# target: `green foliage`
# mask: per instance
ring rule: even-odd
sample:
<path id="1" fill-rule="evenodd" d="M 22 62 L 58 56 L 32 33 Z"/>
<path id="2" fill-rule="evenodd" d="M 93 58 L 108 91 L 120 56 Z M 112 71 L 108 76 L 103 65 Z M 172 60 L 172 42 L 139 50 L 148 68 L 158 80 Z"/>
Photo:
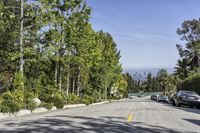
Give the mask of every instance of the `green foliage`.
<path id="1" fill-rule="evenodd" d="M 32 112 L 32 111 L 36 109 L 37 105 L 35 101 L 32 99 L 30 99 L 26 101 L 26 108 Z"/>
<path id="2" fill-rule="evenodd" d="M 51 110 L 53 106 L 53 103 L 51 103 L 43 102 L 43 104 L 42 102 L 40 106 L 43 107 L 47 108 L 45 109 Z"/>
<path id="3" fill-rule="evenodd" d="M 20 105 L 15 101 L 14 100 L 13 94 L 9 91 L 4 93 L 3 93 L 1 97 L 2 97 L 1 105 L 0 110 L 1 112 L 6 113 L 14 113 L 18 111 L 19 111 L 20 107 Z"/>
<path id="4" fill-rule="evenodd" d="M 53 98 L 54 107 L 55 105 L 58 109 L 62 109 L 64 106 L 64 102 L 65 104 L 64 100 L 64 96 L 60 93 L 56 93 Z"/>
<path id="5" fill-rule="evenodd" d="M 36 102 L 32 99 L 35 98 L 34 95 L 34 93 L 32 92 L 25 92 L 25 98 L 26 108 L 32 112 L 37 106 Z"/>
<path id="6" fill-rule="evenodd" d="M 14 90 L 14 92 L 12 93 L 15 103 L 16 101 L 19 107 L 19 109 L 23 109 L 25 106 L 24 95 L 24 91 L 19 89 L 18 90 Z"/>
<path id="7" fill-rule="evenodd" d="M 83 101 L 83 105 L 84 103 L 87 107 L 90 103 L 90 100 L 88 99 L 83 99 L 82 103 Z"/>
<path id="8" fill-rule="evenodd" d="M 19 106 L 17 102 L 8 100 L 4 100 L 1 104 L 1 112 L 6 113 L 14 113 L 18 111 L 19 111 Z"/>
<path id="9" fill-rule="evenodd" d="M 187 78 L 179 84 L 178 89 L 179 90 L 189 90 L 197 92 L 199 95 L 200 93 L 200 88 L 199 90 L 200 86 L 200 73 L 199 73 L 192 75 Z"/>
<path id="10" fill-rule="evenodd" d="M 79 97 L 80 93 L 86 94 L 92 96 L 93 100 L 90 96 L 85 98 L 88 103 L 96 102 L 104 98 L 106 99 L 110 92 L 110 88 L 114 85 L 117 84 L 123 94 L 126 90 L 126 82 L 120 79 L 122 71 L 122 68 L 120 62 L 120 52 L 117 48 L 117 45 L 110 34 L 102 31 L 96 32 L 92 27 L 89 21 L 91 9 L 83 0 L 73 1 L 49 1 L 41 0 L 43 1 L 32 2 L 24 1 L 24 16 L 25 17 L 19 15 L 21 1 L 0 2 L 0 54 L 0 64 L 4 64 L 0 66 L 0 81 L 1 87 L 3 86 L 2 92 L 9 90 L 13 90 L 7 94 L 4 94 L 2 102 L 5 105 L 5 99 L 12 103 L 14 101 L 18 103 L 18 109 L 27 108 L 31 110 L 35 109 L 34 97 L 38 97 L 42 102 L 55 105 L 58 108 L 62 108 L 65 102 L 63 96 L 65 92 L 67 94 L 67 104 L 74 104 L 82 102 Z M 19 64 L 23 65 L 23 71 L 19 70 Z M 19 40 L 22 40 L 23 44 L 18 46 Z M 23 25 L 24 30 L 19 32 Z M 24 62 L 19 59 L 23 56 Z M 4 110 L 8 110 L 6 105 Z M 20 21 L 22 17 L 24 21 Z M 23 37 L 19 35 L 22 33 Z M 74 93 L 69 95 L 69 93 Z"/>
<path id="11" fill-rule="evenodd" d="M 53 97 L 56 92 L 56 90 L 53 86 L 49 85 L 45 87 L 39 95 L 39 99 L 45 102 L 53 102 Z"/>
<path id="12" fill-rule="evenodd" d="M 69 94 L 71 95 L 67 96 L 67 103 L 70 104 L 79 104 L 81 102 L 80 97 L 74 94 Z"/>
<path id="13" fill-rule="evenodd" d="M 200 39 L 199 35 L 200 31 L 200 19 L 194 19 L 192 20 L 188 20 L 183 22 L 180 29 L 179 27 L 177 30 L 177 34 L 180 35 L 185 44 L 184 45 L 178 44 L 177 47 L 180 57 L 180 58 L 178 61 L 175 74 L 177 75 L 183 80 L 189 76 L 188 73 L 190 73 L 190 71 L 193 71 L 199 68 L 200 66 Z"/>
<path id="14" fill-rule="evenodd" d="M 24 84 L 24 79 L 23 74 L 19 72 L 20 73 L 15 73 L 14 75 L 14 79 L 13 83 L 14 89 L 20 89 L 21 90 L 25 88 L 23 88 Z"/>
<path id="15" fill-rule="evenodd" d="M 83 99 L 83 103 L 87 105 L 94 103 L 93 102 L 93 97 L 88 95 L 84 95 Z"/>

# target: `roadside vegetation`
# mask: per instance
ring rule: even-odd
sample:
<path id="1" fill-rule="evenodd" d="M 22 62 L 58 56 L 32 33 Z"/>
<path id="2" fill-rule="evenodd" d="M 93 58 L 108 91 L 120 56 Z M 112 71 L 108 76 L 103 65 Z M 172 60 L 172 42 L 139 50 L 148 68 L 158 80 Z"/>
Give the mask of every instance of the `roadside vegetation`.
<path id="1" fill-rule="evenodd" d="M 119 61 L 120 57 L 120 52 L 117 48 L 117 46 L 111 35 L 102 31 L 94 31 L 91 24 L 89 23 L 91 8 L 82 0 L 68 0 L 58 1 L 36 0 L 33 2 L 29 2 L 25 0 L 10 1 L 4 0 L 0 0 L 0 7 L 0 79 L 0 111 L 13 113 L 23 109 L 33 110 L 37 107 L 45 107 L 50 110 L 53 106 L 55 106 L 62 109 L 65 104 L 74 104 L 81 103 L 90 104 L 94 102 L 98 102 L 110 98 L 116 98 L 125 95 L 127 83 L 122 75 L 122 68 Z M 41 100 L 41 104 L 37 105 L 37 100 Z"/>

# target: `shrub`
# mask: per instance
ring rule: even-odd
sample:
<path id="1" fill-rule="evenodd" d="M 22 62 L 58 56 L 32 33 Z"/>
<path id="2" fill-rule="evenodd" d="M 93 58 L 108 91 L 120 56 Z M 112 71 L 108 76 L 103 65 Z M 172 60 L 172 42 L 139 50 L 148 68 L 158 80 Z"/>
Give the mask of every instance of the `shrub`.
<path id="1" fill-rule="evenodd" d="M 18 102 L 14 100 L 14 98 L 13 94 L 9 91 L 6 92 L 2 94 L 1 105 L 0 111 L 4 113 L 14 113 L 18 111 L 19 111 L 20 107 L 21 106 L 17 103 Z"/>
<path id="2" fill-rule="evenodd" d="M 15 90 L 23 90 L 24 88 L 23 89 L 24 83 L 24 78 L 22 73 L 18 72 L 14 74 L 13 81 L 13 85 Z"/>
<path id="3" fill-rule="evenodd" d="M 12 93 L 9 91 L 6 92 L 1 95 L 3 101 L 4 100 L 14 100 Z"/>
<path id="4" fill-rule="evenodd" d="M 56 93 L 53 98 L 53 100 L 54 106 L 55 106 L 59 109 L 63 108 L 64 104 L 64 96 L 60 93 Z"/>
<path id="5" fill-rule="evenodd" d="M 86 94 L 85 99 L 88 99 L 91 105 L 92 102 L 93 104 L 93 98 L 94 97 L 87 95 Z"/>
<path id="6" fill-rule="evenodd" d="M 190 76 L 178 85 L 178 90 L 189 90 L 197 92 L 199 95 L 200 93 L 200 88 L 199 90 L 200 86 L 200 74 L 195 74 Z"/>
<path id="7" fill-rule="evenodd" d="M 24 95 L 24 90 L 14 90 L 13 95 L 12 93 L 14 101 L 18 104 L 19 108 L 19 109 L 23 109 L 26 105 L 25 106 Z"/>
<path id="8" fill-rule="evenodd" d="M 3 102 L 1 104 L 1 112 L 6 113 L 14 113 L 18 111 L 19 111 L 19 104 L 18 106 L 17 102 L 10 100 L 3 100 Z"/>
<path id="9" fill-rule="evenodd" d="M 40 93 L 39 95 L 39 99 L 45 102 L 52 103 L 53 101 L 53 96 L 54 96 L 56 92 L 56 88 L 52 87 L 54 86 L 49 85 L 43 89 Z"/>
<path id="10" fill-rule="evenodd" d="M 53 103 L 50 103 L 44 102 L 39 106 L 43 107 L 47 108 L 45 109 L 51 110 L 53 106 Z"/>
<path id="11" fill-rule="evenodd" d="M 91 102 L 87 99 L 83 99 L 83 102 L 87 107 L 90 103 Z"/>
<path id="12" fill-rule="evenodd" d="M 38 106 L 37 105 L 33 99 L 29 99 L 31 100 L 28 100 L 26 104 L 26 108 L 32 112 L 34 110 L 36 110 L 34 109 Z"/>
<path id="13" fill-rule="evenodd" d="M 70 104 L 76 104 L 80 103 L 81 99 L 80 101 L 80 97 L 74 94 L 69 94 L 71 95 L 67 96 L 67 103 Z"/>
<path id="14" fill-rule="evenodd" d="M 26 108 L 32 112 L 37 106 L 36 102 L 32 99 L 34 98 L 34 93 L 32 92 L 26 92 L 24 98 L 26 99 L 24 99 L 26 104 Z"/>
<path id="15" fill-rule="evenodd" d="M 85 95 L 83 98 L 83 103 L 87 105 L 94 103 L 93 102 L 93 97 L 88 95 Z"/>

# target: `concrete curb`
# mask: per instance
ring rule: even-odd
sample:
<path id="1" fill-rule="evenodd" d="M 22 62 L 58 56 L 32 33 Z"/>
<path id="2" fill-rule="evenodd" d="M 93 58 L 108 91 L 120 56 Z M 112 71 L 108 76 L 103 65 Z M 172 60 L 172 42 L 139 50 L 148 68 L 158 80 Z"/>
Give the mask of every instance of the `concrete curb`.
<path id="1" fill-rule="evenodd" d="M 109 103 L 109 101 L 102 101 L 104 102 L 93 103 L 88 106 L 90 106 L 99 105 L 107 103 Z"/>
<path id="2" fill-rule="evenodd" d="M 31 113 L 31 111 L 29 110 L 21 110 L 17 112 L 16 115 L 17 116 L 30 115 Z"/>
<path id="3" fill-rule="evenodd" d="M 46 108 L 42 107 L 38 108 L 37 108 L 32 112 L 34 113 L 38 113 L 47 112 L 48 110 Z"/>
<path id="4" fill-rule="evenodd" d="M 81 107 L 85 107 L 87 105 L 83 104 L 73 104 L 71 105 L 66 105 L 62 108 L 64 109 L 71 108 Z"/>

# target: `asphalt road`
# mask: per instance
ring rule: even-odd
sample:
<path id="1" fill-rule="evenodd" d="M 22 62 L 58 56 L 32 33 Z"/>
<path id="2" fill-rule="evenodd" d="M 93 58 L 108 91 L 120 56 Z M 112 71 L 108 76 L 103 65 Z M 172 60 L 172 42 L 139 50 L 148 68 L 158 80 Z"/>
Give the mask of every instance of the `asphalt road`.
<path id="1" fill-rule="evenodd" d="M 139 98 L 137 99 L 120 101 L 101 105 L 92 106 L 76 108 L 45 113 L 36 114 L 32 115 L 0 120 L 0 133 L 4 132 L 13 133 L 17 132 L 30 133 L 28 132 L 35 133 L 39 132 L 48 133 L 174 133 L 178 132 L 183 133 L 200 133 L 200 109 L 193 109 L 185 107 L 184 108 L 174 107 L 170 105 L 166 104 L 158 103 L 151 101 L 146 98 Z"/>

